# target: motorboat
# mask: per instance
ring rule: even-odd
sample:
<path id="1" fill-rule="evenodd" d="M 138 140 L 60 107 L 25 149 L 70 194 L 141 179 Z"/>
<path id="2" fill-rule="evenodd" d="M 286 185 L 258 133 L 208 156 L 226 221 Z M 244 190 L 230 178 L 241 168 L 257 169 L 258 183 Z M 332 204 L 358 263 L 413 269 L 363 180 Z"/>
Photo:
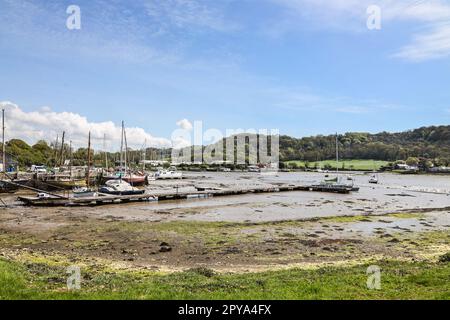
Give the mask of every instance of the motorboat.
<path id="1" fill-rule="evenodd" d="M 168 170 L 164 169 L 160 170 L 155 173 L 155 179 L 181 179 L 182 177 L 182 172 L 176 171 L 175 169 L 169 168 Z"/>
<path id="2" fill-rule="evenodd" d="M 110 180 L 105 183 L 105 185 L 100 188 L 99 191 L 101 193 L 116 195 L 137 195 L 142 194 L 146 191 L 145 190 L 141 190 L 135 187 L 134 187 L 127 182 L 121 179 L 118 179 L 114 180 Z"/>
<path id="3" fill-rule="evenodd" d="M 261 171 L 259 167 L 257 166 L 248 166 L 248 172 L 259 172 Z"/>
<path id="4" fill-rule="evenodd" d="M 371 175 L 369 179 L 369 183 L 374 184 L 378 184 L 378 177 L 375 175 Z"/>

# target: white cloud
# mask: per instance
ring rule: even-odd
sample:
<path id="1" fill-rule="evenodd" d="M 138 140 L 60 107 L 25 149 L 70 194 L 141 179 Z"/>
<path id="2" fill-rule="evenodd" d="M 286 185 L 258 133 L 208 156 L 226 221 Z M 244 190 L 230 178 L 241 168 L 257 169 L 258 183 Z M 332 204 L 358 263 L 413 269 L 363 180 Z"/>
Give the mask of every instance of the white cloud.
<path id="1" fill-rule="evenodd" d="M 106 148 L 112 151 L 120 149 L 121 127 L 111 121 L 101 122 L 89 122 L 87 118 L 76 113 L 68 112 L 54 112 L 48 107 L 41 108 L 37 111 L 25 112 L 17 105 L 11 102 L 0 102 L 0 108 L 5 109 L 6 129 L 6 141 L 15 138 L 24 140 L 28 143 L 32 144 L 42 139 L 50 142 L 55 141 L 57 135 L 61 136 L 63 131 L 65 131 L 65 141 L 68 142 L 71 140 L 74 147 L 87 147 L 88 137 L 89 130 L 91 133 L 91 142 L 94 148 L 98 150 L 103 149 L 104 134 L 106 137 Z M 170 140 L 163 138 L 154 137 L 143 129 L 136 127 L 127 127 L 126 129 L 128 146 L 136 149 L 141 147 L 146 139 L 148 146 L 166 147 L 171 145 Z"/>
<path id="2" fill-rule="evenodd" d="M 193 127 L 192 123 L 188 120 L 187 119 L 183 119 L 176 122 L 177 127 L 178 126 L 182 129 L 189 131 L 190 131 L 194 128 Z"/>
<path id="3" fill-rule="evenodd" d="M 413 37 L 412 43 L 402 48 L 392 56 L 402 58 L 410 61 L 417 62 L 432 59 L 442 58 L 450 56 L 450 24 L 446 25 L 440 25 L 432 28 L 432 30 L 426 33 L 422 33 Z"/>
<path id="4" fill-rule="evenodd" d="M 446 57 L 450 56 L 450 27 L 448 23 L 450 19 L 450 2 L 443 0 L 336 0 L 332 1 L 326 0 L 269 0 L 287 9 L 286 16 L 295 21 L 301 15 L 301 21 L 307 21 L 315 28 L 323 28 L 344 31 L 362 32 L 366 30 L 367 15 L 366 10 L 369 5 L 377 5 L 381 7 L 382 24 L 393 22 L 411 22 L 425 30 L 418 33 L 415 31 L 411 32 L 411 40 L 409 44 L 405 45 L 395 52 L 392 56 L 415 62 Z M 283 26 L 289 25 L 293 27 L 299 24 L 293 23 L 288 23 L 283 19 Z"/>

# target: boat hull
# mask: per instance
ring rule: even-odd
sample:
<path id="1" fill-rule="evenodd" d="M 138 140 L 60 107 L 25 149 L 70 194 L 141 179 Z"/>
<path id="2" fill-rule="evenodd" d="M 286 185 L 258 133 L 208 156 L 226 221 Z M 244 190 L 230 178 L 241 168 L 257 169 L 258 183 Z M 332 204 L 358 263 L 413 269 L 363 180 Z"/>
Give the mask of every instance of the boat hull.
<path id="1" fill-rule="evenodd" d="M 122 176 L 122 178 L 121 179 L 134 186 L 144 186 L 147 182 L 147 177 L 145 176 L 131 176 L 133 177 L 126 176 Z M 102 184 L 106 184 L 107 181 L 120 179 L 120 176 L 116 175 L 112 175 L 110 176 L 102 176 L 101 182 Z"/>
<path id="2" fill-rule="evenodd" d="M 145 185 L 147 181 L 146 176 L 141 176 L 137 177 L 122 177 L 123 180 L 127 182 L 131 185 L 136 186 L 143 186 Z"/>
<path id="3" fill-rule="evenodd" d="M 145 190 L 138 190 L 120 191 L 115 191 L 109 190 L 106 188 L 101 188 L 99 191 L 100 193 L 114 195 L 140 195 L 145 193 Z"/>

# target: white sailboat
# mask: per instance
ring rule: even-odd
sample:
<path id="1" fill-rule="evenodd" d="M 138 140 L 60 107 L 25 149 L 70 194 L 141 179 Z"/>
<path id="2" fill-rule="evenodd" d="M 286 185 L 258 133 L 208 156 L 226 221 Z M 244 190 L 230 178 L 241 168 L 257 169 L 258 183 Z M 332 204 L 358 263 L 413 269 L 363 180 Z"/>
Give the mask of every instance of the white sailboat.
<path id="1" fill-rule="evenodd" d="M 369 178 L 369 183 L 374 184 L 378 184 L 378 175 L 376 173 L 375 168 L 375 164 L 374 162 L 373 169 L 373 173 Z"/>
<path id="2" fill-rule="evenodd" d="M 342 179 L 340 179 L 339 174 L 339 154 L 338 139 L 338 135 L 336 132 L 336 139 L 335 137 L 336 143 L 336 177 L 334 178 L 327 179 L 323 182 L 320 184 L 329 186 L 331 185 L 336 188 L 350 189 L 352 191 L 359 191 L 359 187 L 355 186 L 354 183 L 353 179 L 347 181 L 351 181 L 351 184 L 341 182 Z"/>

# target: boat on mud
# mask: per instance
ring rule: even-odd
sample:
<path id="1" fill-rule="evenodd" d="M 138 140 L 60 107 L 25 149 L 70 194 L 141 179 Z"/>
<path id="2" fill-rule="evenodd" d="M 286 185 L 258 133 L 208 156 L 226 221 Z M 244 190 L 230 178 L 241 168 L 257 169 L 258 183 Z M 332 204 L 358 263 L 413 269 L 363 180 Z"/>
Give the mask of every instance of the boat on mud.
<path id="1" fill-rule="evenodd" d="M 12 193 L 16 192 L 19 188 L 19 186 L 14 184 L 9 183 L 4 181 L 0 181 L 0 193 Z"/>
<path id="2" fill-rule="evenodd" d="M 43 175 L 37 175 L 34 179 L 34 186 L 41 189 L 46 190 L 69 190 L 78 187 L 85 187 L 87 184 L 85 178 L 80 178 L 76 179 L 69 176 L 61 175 L 55 175 L 57 174 L 50 175 L 47 174 Z"/>
<path id="3" fill-rule="evenodd" d="M 90 188 L 86 187 L 78 187 L 80 188 L 75 188 L 71 191 L 73 191 L 73 197 L 77 198 L 90 197 L 95 197 L 99 194 L 97 192 Z"/>
<path id="4" fill-rule="evenodd" d="M 166 170 L 164 169 L 160 170 L 155 173 L 155 179 L 182 179 L 182 172 L 176 171 L 176 169 L 172 168 L 170 168 Z"/>
<path id="5" fill-rule="evenodd" d="M 114 180 L 120 180 L 120 179 L 132 185 L 133 186 L 144 186 L 147 182 L 147 176 L 143 174 L 139 173 L 132 173 L 116 172 L 116 173 L 108 175 L 103 175 L 101 180 L 104 184 L 109 181 Z"/>
<path id="6" fill-rule="evenodd" d="M 137 195 L 144 194 L 146 190 L 142 190 L 132 186 L 131 184 L 121 179 L 117 179 L 115 180 L 110 180 L 106 182 L 104 186 L 102 186 L 99 190 L 100 193 L 114 195 Z"/>
<path id="7" fill-rule="evenodd" d="M 378 184 L 378 179 L 377 175 L 374 174 L 369 177 L 369 181 L 367 181 L 371 184 Z"/>

